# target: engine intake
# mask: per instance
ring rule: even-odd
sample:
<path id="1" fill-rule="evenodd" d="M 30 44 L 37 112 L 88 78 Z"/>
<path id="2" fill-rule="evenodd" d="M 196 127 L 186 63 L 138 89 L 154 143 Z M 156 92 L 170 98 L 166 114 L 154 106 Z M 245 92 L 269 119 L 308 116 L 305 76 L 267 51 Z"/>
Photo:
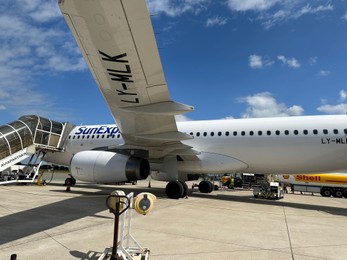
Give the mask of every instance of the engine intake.
<path id="1" fill-rule="evenodd" d="M 73 156 L 71 163 L 71 173 L 76 179 L 84 181 L 100 183 L 114 183 L 128 181 L 134 181 L 148 178 L 150 171 L 149 162 L 145 159 L 130 157 L 125 155 L 104 151 L 82 151 Z"/>

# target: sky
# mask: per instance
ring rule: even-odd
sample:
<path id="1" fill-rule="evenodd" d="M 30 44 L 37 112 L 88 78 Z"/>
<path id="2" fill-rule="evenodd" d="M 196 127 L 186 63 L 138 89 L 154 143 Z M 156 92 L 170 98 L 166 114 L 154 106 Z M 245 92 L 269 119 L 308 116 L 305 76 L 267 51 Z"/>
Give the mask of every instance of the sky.
<path id="1" fill-rule="evenodd" d="M 178 118 L 178 120 L 194 120 L 235 118 L 335 114 L 347 114 L 347 0 L 341 0 L 211 0 L 147 0 L 148 6 L 171 99 L 195 107 L 195 111 Z M 57 0 L 2 0 L 0 7 L 0 124 L 11 122 L 23 115 L 36 114 L 58 121 L 68 121 L 77 125 L 115 123 L 91 75 L 59 10 Z"/>

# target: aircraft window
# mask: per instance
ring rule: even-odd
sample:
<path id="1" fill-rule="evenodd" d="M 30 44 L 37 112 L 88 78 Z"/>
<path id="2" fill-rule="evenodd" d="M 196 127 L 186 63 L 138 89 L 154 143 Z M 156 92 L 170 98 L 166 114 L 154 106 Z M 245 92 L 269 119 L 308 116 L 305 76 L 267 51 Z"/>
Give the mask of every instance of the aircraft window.
<path id="1" fill-rule="evenodd" d="M 294 130 L 294 134 L 297 135 L 298 135 L 299 131 L 298 130 Z"/>
<path id="2" fill-rule="evenodd" d="M 222 132 L 218 132 L 218 136 L 221 136 L 222 134 Z"/>
<path id="3" fill-rule="evenodd" d="M 71 139 L 71 136 L 69 136 L 68 139 Z"/>
<path id="4" fill-rule="evenodd" d="M 200 136 L 200 132 L 197 132 L 196 136 L 199 137 Z"/>
<path id="5" fill-rule="evenodd" d="M 101 138 L 104 139 L 104 135 L 101 135 Z"/>
<path id="6" fill-rule="evenodd" d="M 73 138 L 74 140 L 76 136 L 73 136 Z"/>
<path id="7" fill-rule="evenodd" d="M 88 134 L 86 138 L 89 139 L 90 137 Z"/>
<path id="8" fill-rule="evenodd" d="M 269 129 L 267 132 L 267 135 L 271 136 L 269 135 L 271 135 L 271 131 Z"/>
<path id="9" fill-rule="evenodd" d="M 316 136 L 318 134 L 318 130 L 316 129 L 314 129 L 313 132 Z"/>
<path id="10" fill-rule="evenodd" d="M 190 132 L 190 135 L 193 136 L 193 132 Z"/>
<path id="11" fill-rule="evenodd" d="M 303 132 L 306 136 L 308 134 L 308 130 L 303 130 Z"/>
<path id="12" fill-rule="evenodd" d="M 120 138 L 120 134 L 119 135 L 118 133 L 117 138 Z"/>
<path id="13" fill-rule="evenodd" d="M 112 135 L 112 138 L 115 138 L 115 135 Z"/>
<path id="14" fill-rule="evenodd" d="M 229 131 L 225 132 L 225 135 L 228 136 L 229 136 Z"/>
<path id="15" fill-rule="evenodd" d="M 207 132 L 205 132 L 204 131 L 203 136 L 207 136 Z"/>
<path id="16" fill-rule="evenodd" d="M 77 136 L 77 139 L 80 139 L 80 136 Z"/>
<path id="17" fill-rule="evenodd" d="M 251 137 L 252 136 L 254 135 L 254 131 L 250 131 L 249 133 Z"/>
<path id="18" fill-rule="evenodd" d="M 277 134 L 275 135 L 280 135 L 280 131 L 278 130 L 277 129 L 275 133 Z"/>
<path id="19" fill-rule="evenodd" d="M 347 134 L 347 129 L 344 129 L 344 133 Z"/>
<path id="20" fill-rule="evenodd" d="M 97 140 L 100 136 L 98 135 L 96 135 Z"/>
<path id="21" fill-rule="evenodd" d="M 285 135 L 289 135 L 289 130 L 286 130 L 284 131 Z"/>
<path id="22" fill-rule="evenodd" d="M 241 135 L 244 136 L 245 136 L 245 131 L 241 131 Z"/>
<path id="23" fill-rule="evenodd" d="M 237 131 L 234 131 L 233 134 L 235 136 L 237 136 Z"/>
<path id="24" fill-rule="evenodd" d="M 94 137 L 96 136 L 92 135 L 92 139 L 94 139 Z"/>
<path id="25" fill-rule="evenodd" d="M 334 134 L 338 134 L 338 130 L 336 129 L 333 130 Z"/>
<path id="26" fill-rule="evenodd" d="M 326 134 L 328 134 L 328 130 L 327 129 L 323 129 L 323 133 Z"/>
<path id="27" fill-rule="evenodd" d="M 262 135 L 262 131 L 258 131 L 258 135 L 261 136 Z"/>
<path id="28" fill-rule="evenodd" d="M 211 132 L 210 135 L 213 136 L 214 136 L 214 132 Z"/>
<path id="29" fill-rule="evenodd" d="M 86 137 L 83 135 L 82 138 L 83 139 Z"/>

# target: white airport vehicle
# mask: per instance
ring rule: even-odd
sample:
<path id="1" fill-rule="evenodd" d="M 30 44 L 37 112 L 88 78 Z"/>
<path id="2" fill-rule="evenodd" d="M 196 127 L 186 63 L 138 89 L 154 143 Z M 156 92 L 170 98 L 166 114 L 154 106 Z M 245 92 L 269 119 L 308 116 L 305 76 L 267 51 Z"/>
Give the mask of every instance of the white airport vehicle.
<path id="1" fill-rule="evenodd" d="M 329 197 L 331 196 L 340 198 L 343 197 L 347 198 L 347 173 L 331 173 L 329 174 L 307 174 L 285 175 L 277 175 L 275 179 L 279 182 L 289 184 L 291 185 L 292 191 L 308 192 L 315 193 L 320 193 L 322 196 Z"/>
<path id="2" fill-rule="evenodd" d="M 185 197 L 188 188 L 184 181 L 198 179 L 201 175 L 246 172 L 252 173 L 277 174 L 311 173 L 316 172 L 347 171 L 347 115 L 293 117 L 176 122 L 175 116 L 192 111 L 193 107 L 175 102 L 171 100 L 164 76 L 145 0 L 105 0 L 95 1 L 73 0 L 59 0 L 60 9 L 109 108 L 117 125 L 94 125 L 78 126 L 69 131 L 63 131 L 69 135 L 58 149 L 46 152 L 45 161 L 69 166 L 73 177 L 80 180 L 101 183 L 113 183 L 145 179 L 150 175 L 154 179 L 168 182 L 166 192 L 169 198 L 178 198 Z M 213 191 L 213 184 L 204 180 L 199 187 L 200 191 L 207 193 Z"/>

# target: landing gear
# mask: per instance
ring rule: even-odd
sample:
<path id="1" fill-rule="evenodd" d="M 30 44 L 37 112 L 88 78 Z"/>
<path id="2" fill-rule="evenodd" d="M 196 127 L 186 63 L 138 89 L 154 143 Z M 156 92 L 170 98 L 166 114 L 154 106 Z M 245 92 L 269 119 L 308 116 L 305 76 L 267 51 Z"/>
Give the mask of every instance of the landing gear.
<path id="1" fill-rule="evenodd" d="M 70 177 L 66 178 L 64 184 L 64 186 L 75 186 L 76 182 L 76 180 L 71 174 Z"/>
<path id="2" fill-rule="evenodd" d="M 206 180 L 202 181 L 199 184 L 199 191 L 202 193 L 210 193 L 212 192 L 214 188 L 213 184 L 209 181 L 204 181 Z"/>
<path id="3" fill-rule="evenodd" d="M 183 198 L 187 196 L 188 191 L 188 187 L 186 183 L 185 182 L 176 180 L 177 181 L 171 181 L 167 184 L 166 189 L 166 193 L 169 198 L 176 199 Z"/>

